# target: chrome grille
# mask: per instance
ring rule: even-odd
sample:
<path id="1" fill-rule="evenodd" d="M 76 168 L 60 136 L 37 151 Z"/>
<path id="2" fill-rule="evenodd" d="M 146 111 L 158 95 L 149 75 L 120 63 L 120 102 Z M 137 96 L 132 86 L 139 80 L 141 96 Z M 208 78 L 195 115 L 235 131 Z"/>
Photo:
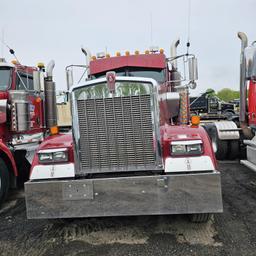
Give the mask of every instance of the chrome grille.
<path id="1" fill-rule="evenodd" d="M 80 136 L 79 147 L 80 169 L 77 174 L 105 172 L 138 171 L 151 170 L 156 168 L 156 156 L 153 144 L 153 131 L 151 107 L 151 95 L 137 95 L 132 96 L 105 98 L 87 99 L 77 100 L 78 119 Z"/>

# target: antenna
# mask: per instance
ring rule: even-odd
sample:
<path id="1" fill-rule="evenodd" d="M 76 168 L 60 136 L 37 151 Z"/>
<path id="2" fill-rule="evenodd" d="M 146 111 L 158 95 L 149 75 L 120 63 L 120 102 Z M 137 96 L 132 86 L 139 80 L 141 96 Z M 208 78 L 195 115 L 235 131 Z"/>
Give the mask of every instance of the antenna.
<path id="1" fill-rule="evenodd" d="M 152 11 L 150 14 L 150 43 L 152 46 L 153 42 L 153 24 L 152 26 L 153 21 L 151 20 L 153 20 L 152 15 Z"/>
<path id="2" fill-rule="evenodd" d="M 4 45 L 2 42 L 1 49 L 1 55 L 3 59 L 4 57 Z M 2 28 L 2 30 L 1 41 L 4 42 L 4 28 Z"/>
<path id="3" fill-rule="evenodd" d="M 10 54 L 12 54 L 19 63 L 20 63 L 16 55 L 15 56 L 15 51 L 6 44 L 4 40 L 4 30 L 2 27 L 2 35 L 1 39 L 2 47 L 1 52 L 2 50 L 2 56 L 4 51 L 3 49 L 4 47 L 2 46 L 6 46 L 9 50 Z"/>
<path id="4" fill-rule="evenodd" d="M 15 51 L 6 44 L 3 40 L 4 39 L 1 39 L 1 43 L 9 49 L 10 54 L 12 54 L 19 63 L 20 63 L 16 55 L 15 56 Z"/>
<path id="5" fill-rule="evenodd" d="M 190 32 L 191 16 L 191 0 L 188 0 L 188 16 L 187 31 L 188 35 L 187 40 L 187 45 L 186 43 L 187 49 L 187 54 L 189 54 L 190 40 Z"/>

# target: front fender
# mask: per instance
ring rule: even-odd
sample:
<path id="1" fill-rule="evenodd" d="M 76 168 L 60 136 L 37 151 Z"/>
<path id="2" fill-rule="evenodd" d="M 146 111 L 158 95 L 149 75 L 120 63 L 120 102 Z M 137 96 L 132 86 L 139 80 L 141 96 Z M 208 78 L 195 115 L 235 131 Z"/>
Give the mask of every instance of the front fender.
<path id="1" fill-rule="evenodd" d="M 4 160 L 9 162 L 12 168 L 12 170 L 15 176 L 18 176 L 18 172 L 15 160 L 12 153 L 8 147 L 1 141 L 0 142 L 0 154 L 4 156 L 4 157 L 3 161 Z"/>

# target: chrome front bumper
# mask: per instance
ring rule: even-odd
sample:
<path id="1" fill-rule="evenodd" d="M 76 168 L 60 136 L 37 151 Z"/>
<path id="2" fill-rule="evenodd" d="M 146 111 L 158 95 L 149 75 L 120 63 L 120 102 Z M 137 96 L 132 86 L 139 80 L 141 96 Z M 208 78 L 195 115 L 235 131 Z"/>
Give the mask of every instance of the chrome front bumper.
<path id="1" fill-rule="evenodd" d="M 56 180 L 29 182 L 25 183 L 25 192 L 27 212 L 28 219 L 53 218 L 68 218 L 85 217 L 108 216 L 137 215 L 183 214 L 202 213 L 219 213 L 223 211 L 220 173 L 216 171 L 209 173 L 181 174 L 165 175 L 124 177 L 110 178 L 84 179 Z"/>

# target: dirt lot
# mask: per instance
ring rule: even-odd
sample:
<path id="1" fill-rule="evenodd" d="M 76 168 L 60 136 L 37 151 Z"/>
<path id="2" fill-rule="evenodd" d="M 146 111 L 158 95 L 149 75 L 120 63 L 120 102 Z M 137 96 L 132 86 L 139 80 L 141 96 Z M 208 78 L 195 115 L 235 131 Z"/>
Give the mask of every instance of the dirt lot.
<path id="1" fill-rule="evenodd" d="M 190 224 L 185 216 L 160 216 L 107 218 L 77 219 L 66 222 L 62 222 L 43 220 L 26 220 L 25 204 L 23 191 L 14 192 L 0 211 L 0 255 L 27 255 L 31 256 L 36 255 L 109 255 L 191 255 L 256 255 L 256 174 L 236 162 L 231 163 L 220 163 L 222 173 L 224 213 L 217 215 L 208 224 Z"/>

